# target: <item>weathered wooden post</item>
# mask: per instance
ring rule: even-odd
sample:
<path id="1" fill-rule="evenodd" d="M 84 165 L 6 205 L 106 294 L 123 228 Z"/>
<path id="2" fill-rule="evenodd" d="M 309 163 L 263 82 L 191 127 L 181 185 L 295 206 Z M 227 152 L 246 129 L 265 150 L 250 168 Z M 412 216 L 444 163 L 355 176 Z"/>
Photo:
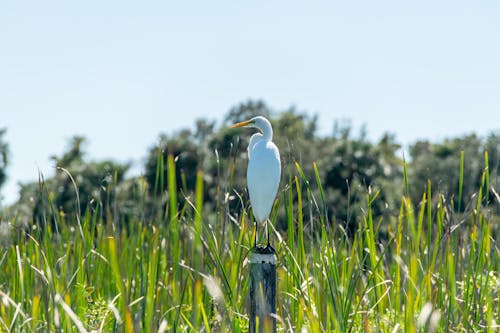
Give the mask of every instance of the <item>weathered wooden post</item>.
<path id="1" fill-rule="evenodd" d="M 257 246 L 252 249 L 249 259 L 250 273 L 250 310 L 249 333 L 272 333 L 276 332 L 276 290 L 277 286 L 276 279 L 276 259 L 275 250 L 270 246 L 263 247 Z"/>

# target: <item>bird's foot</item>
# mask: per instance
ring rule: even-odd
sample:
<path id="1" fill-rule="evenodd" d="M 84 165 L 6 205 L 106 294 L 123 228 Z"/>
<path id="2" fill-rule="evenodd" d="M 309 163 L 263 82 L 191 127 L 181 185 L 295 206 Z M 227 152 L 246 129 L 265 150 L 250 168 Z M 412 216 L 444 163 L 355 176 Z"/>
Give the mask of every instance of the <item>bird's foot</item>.
<path id="1" fill-rule="evenodd" d="M 254 246 L 254 247 L 253 251 L 260 254 L 272 254 L 276 253 L 274 248 L 269 244 L 265 245 L 267 246 L 258 245 Z"/>

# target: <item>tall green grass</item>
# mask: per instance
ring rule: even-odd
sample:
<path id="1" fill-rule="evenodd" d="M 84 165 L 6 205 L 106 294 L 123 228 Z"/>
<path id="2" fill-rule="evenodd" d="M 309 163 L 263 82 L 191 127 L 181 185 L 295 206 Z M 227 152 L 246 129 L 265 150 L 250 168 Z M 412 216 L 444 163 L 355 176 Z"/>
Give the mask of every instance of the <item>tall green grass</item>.
<path id="1" fill-rule="evenodd" d="M 274 225 L 286 225 L 286 231 L 274 229 L 273 237 L 278 259 L 278 330 L 285 332 L 445 332 L 498 332 L 500 321 L 500 268 L 498 219 L 487 205 L 490 190 L 487 154 L 481 186 L 473 198 L 462 198 L 464 157 L 461 153 L 459 191 L 456 211 L 452 199 L 434 192 L 430 182 L 420 202 L 410 201 L 411 181 L 405 163 L 401 203 L 393 216 L 376 216 L 371 208 L 381 192 L 367 189 L 365 207 L 356 214 L 357 230 L 350 236 L 335 221 L 329 221 L 327 209 L 335 206 L 335 202 L 326 202 L 318 165 L 313 164 L 315 178 L 307 179 L 299 164 L 295 164 L 295 173 L 284 180 L 272 216 Z M 57 228 L 34 226 L 28 231 L 13 227 L 10 245 L 0 248 L 0 331 L 13 332 L 55 331 L 198 332 L 247 332 L 247 298 L 249 285 L 247 256 L 253 243 L 253 224 L 249 210 L 228 212 L 228 202 L 221 199 L 215 213 L 204 210 L 203 172 L 198 172 L 195 193 L 180 200 L 175 177 L 175 161 L 172 156 L 160 161 L 155 194 L 167 184 L 165 212 L 156 219 L 132 221 L 127 228 L 117 228 L 112 217 L 101 221 L 98 206 L 81 218 L 66 216 L 53 207 L 47 219 L 56 222 Z M 229 191 L 234 160 L 227 163 L 229 185 L 217 191 Z M 169 166 L 167 180 L 162 178 L 164 165 Z M 135 208 L 140 211 L 146 209 L 142 199 Z M 277 221 L 280 208 L 284 213 L 284 221 Z M 380 238 L 382 225 L 386 227 L 386 235 Z"/>

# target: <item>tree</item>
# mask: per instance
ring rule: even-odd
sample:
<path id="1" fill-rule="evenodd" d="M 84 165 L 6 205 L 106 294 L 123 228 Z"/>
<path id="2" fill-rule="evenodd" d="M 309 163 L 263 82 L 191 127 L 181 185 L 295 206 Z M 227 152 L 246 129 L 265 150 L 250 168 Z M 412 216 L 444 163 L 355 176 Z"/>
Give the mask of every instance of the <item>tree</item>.
<path id="1" fill-rule="evenodd" d="M 203 158 L 196 140 L 191 131 L 186 129 L 180 131 L 173 135 L 169 136 L 165 134 L 160 135 L 159 143 L 149 149 L 148 156 L 145 168 L 145 175 L 149 190 L 150 195 L 161 195 L 167 190 L 168 186 L 167 182 L 168 178 L 169 168 L 167 161 L 168 156 L 172 155 L 175 161 L 177 188 L 178 189 L 187 193 L 193 190 L 195 185 L 197 171 L 203 162 Z"/>
<path id="2" fill-rule="evenodd" d="M 2 187 L 7 179 L 7 172 L 6 172 L 9 162 L 9 146 L 7 142 L 5 141 L 4 137 L 6 133 L 6 129 L 2 128 L 1 130 L 0 128 L 0 190 Z M 2 198 L 0 196 L 0 203 Z"/>
<path id="3" fill-rule="evenodd" d="M 100 219 L 106 220 L 113 209 L 116 194 L 115 189 L 125 180 L 125 174 L 129 168 L 129 164 L 118 163 L 110 160 L 95 162 L 85 160 L 85 152 L 83 148 L 85 141 L 83 137 L 75 136 L 70 141 L 67 151 L 60 156 L 52 156 L 51 159 L 55 162 L 56 171 L 54 176 L 46 179 L 41 176 L 40 182 L 24 184 L 21 186 L 20 199 L 17 205 L 20 211 L 28 212 L 31 208 L 31 214 L 35 222 L 42 226 L 49 224 L 55 229 L 58 223 L 68 217 L 74 222 L 73 216 L 83 215 L 88 211 L 98 211 Z"/>
<path id="4" fill-rule="evenodd" d="M 223 126 L 226 127 L 231 125 L 235 123 L 244 121 L 256 116 L 263 116 L 270 119 L 271 112 L 269 108 L 264 101 L 260 100 L 255 101 L 249 100 L 232 107 L 224 118 Z"/>
<path id="5" fill-rule="evenodd" d="M 274 141 L 279 148 L 282 159 L 282 163 L 285 168 L 283 176 L 290 176 L 291 171 L 295 175 L 294 162 L 298 162 L 307 176 L 314 176 L 312 169 L 312 162 L 317 159 L 317 139 L 316 135 L 317 125 L 317 116 L 310 117 L 305 113 L 300 113 L 293 107 L 281 112 L 278 117 L 273 119 L 272 123 L 274 131 Z M 286 167 L 290 167 L 292 169 L 287 171 Z"/>
<path id="6" fill-rule="evenodd" d="M 485 146 L 482 139 L 474 134 L 461 137 L 447 139 L 440 143 L 432 143 L 426 140 L 422 141 L 418 141 L 410 147 L 410 154 L 411 160 L 409 164 L 410 192 L 413 202 L 419 202 L 427 187 L 427 180 L 431 181 L 433 193 L 444 195 L 448 201 L 453 200 L 458 208 L 458 197 L 455 196 L 459 193 L 460 152 L 464 150 L 464 168 L 463 189 L 462 201 L 461 205 L 462 209 L 466 208 L 470 198 L 480 187 L 482 173 L 484 168 L 483 157 Z M 491 152 L 495 155 L 495 148 Z"/>
<path id="7" fill-rule="evenodd" d="M 71 139 L 65 153 L 52 157 L 58 171 L 51 177 L 42 180 L 38 183 L 24 184 L 21 189 L 21 198 L 18 205 L 22 212 L 29 212 L 40 223 L 57 223 L 62 217 L 99 211 L 99 219 L 113 219 L 126 224 L 128 220 L 141 219 L 151 221 L 163 216 L 168 197 L 169 154 L 174 158 L 179 205 L 185 205 L 195 189 L 198 170 L 203 172 L 206 217 L 228 220 L 229 212 L 238 212 L 249 204 L 246 183 L 247 148 L 249 140 L 255 130 L 230 130 L 229 125 L 260 115 L 267 117 L 272 123 L 274 134 L 273 140 L 280 150 L 283 170 L 280 189 L 286 190 L 298 174 L 294 162 L 298 162 L 311 187 L 302 186 L 303 203 L 313 208 L 303 210 L 305 224 L 314 223 L 313 218 L 321 218 L 313 212 L 320 196 L 316 186 L 313 162 L 317 163 L 320 177 L 324 190 L 329 221 L 342 226 L 353 233 L 360 221 L 354 219 L 366 205 L 366 194 L 381 191 L 371 207 L 374 216 L 385 214 L 398 215 L 403 191 L 402 161 L 399 151 L 400 147 L 394 135 L 385 134 L 376 142 L 368 140 L 364 127 L 357 136 L 349 122 L 336 122 L 331 136 L 319 136 L 317 132 L 317 117 L 290 107 L 277 113 L 262 101 L 248 100 L 232 107 L 219 125 L 213 120 L 197 119 L 193 128 L 160 135 L 158 143 L 148 149 L 144 177 L 124 178 L 130 165 L 109 160 L 89 162 L 85 154 L 85 138 L 77 136 Z M 484 151 L 488 150 L 490 183 L 499 193 L 500 149 L 500 135 L 493 133 L 486 138 L 470 135 L 441 142 L 417 141 L 411 146 L 408 161 L 410 194 L 414 203 L 419 203 L 427 185 L 427 179 L 431 180 L 434 194 L 444 194 L 449 201 L 457 201 L 460 155 L 460 149 L 465 151 L 465 172 L 462 201 L 463 208 L 481 184 L 481 175 L 485 168 Z M 3 139 L 6 130 L 0 130 L 0 187 L 5 180 L 5 169 L 8 164 L 8 146 Z M 286 228 L 283 205 L 281 205 L 276 225 L 280 230 Z M 69 173 L 78 185 L 80 207 L 76 209 L 76 194 Z M 492 203 L 496 199 L 489 193 L 483 193 L 483 201 Z M 277 197 L 283 198 L 281 190 Z"/>
<path id="8" fill-rule="evenodd" d="M 338 129 L 339 136 L 332 138 L 323 139 L 324 158 L 320 169 L 325 169 L 324 180 L 324 186 L 327 193 L 328 201 L 335 204 L 329 206 L 329 213 L 334 220 L 344 226 L 348 233 L 352 234 L 357 228 L 359 221 L 354 221 L 352 216 L 359 216 L 358 212 L 366 205 L 366 195 L 370 190 L 373 194 L 380 189 L 379 197 L 372 205 L 373 215 L 388 214 L 393 214 L 397 211 L 398 197 L 401 188 L 398 181 L 401 177 L 401 160 L 395 156 L 400 146 L 393 135 L 385 134 L 376 145 L 366 139 L 366 133 L 363 129 L 358 138 L 351 138 L 351 129 L 349 123 Z"/>

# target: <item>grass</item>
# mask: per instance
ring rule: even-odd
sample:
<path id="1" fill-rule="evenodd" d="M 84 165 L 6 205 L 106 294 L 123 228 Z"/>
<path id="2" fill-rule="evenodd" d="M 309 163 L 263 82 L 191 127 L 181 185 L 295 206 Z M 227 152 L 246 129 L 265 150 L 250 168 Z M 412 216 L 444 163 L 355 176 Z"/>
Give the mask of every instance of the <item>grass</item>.
<path id="1" fill-rule="evenodd" d="M 482 185 L 471 199 L 462 198 L 463 158 L 461 153 L 458 211 L 449 199 L 433 191 L 430 181 L 420 203 L 410 202 L 411 180 L 404 164 L 404 185 L 398 214 L 391 216 L 374 216 L 371 206 L 379 197 L 379 192 L 367 190 L 365 208 L 355 213 L 358 229 L 350 237 L 333 221 L 328 220 L 327 207 L 336 203 L 326 202 L 317 165 L 313 165 L 315 179 L 307 179 L 299 164 L 295 165 L 296 173 L 284 182 L 272 215 L 275 223 L 280 209 L 284 211 L 286 232 L 274 231 L 274 244 L 278 254 L 278 332 L 498 332 L 500 321 L 500 260 L 498 242 L 498 219 L 485 204 L 490 196 L 487 154 Z M 251 213 L 247 211 L 228 213 L 226 201 L 218 205 L 218 213 L 203 211 L 203 173 L 199 171 L 193 196 L 179 200 L 174 172 L 167 176 L 168 203 L 157 219 L 133 221 L 126 230 L 118 228 L 112 217 L 100 221 L 97 204 L 95 212 L 71 218 L 54 209 L 47 219 L 57 221 L 57 229 L 45 225 L 32 228 L 29 233 L 13 228 L 10 243 L 0 246 L 0 332 L 58 331 L 63 332 L 112 331 L 139 332 L 246 332 L 248 325 L 247 310 L 249 281 L 247 256 L 253 242 Z M 174 160 L 170 157 L 158 164 L 174 171 Z M 386 237 L 380 238 L 381 225 L 388 229 Z M 137 211 L 146 209 L 140 200 L 137 204 Z M 158 178 L 158 188 L 166 180 Z"/>

